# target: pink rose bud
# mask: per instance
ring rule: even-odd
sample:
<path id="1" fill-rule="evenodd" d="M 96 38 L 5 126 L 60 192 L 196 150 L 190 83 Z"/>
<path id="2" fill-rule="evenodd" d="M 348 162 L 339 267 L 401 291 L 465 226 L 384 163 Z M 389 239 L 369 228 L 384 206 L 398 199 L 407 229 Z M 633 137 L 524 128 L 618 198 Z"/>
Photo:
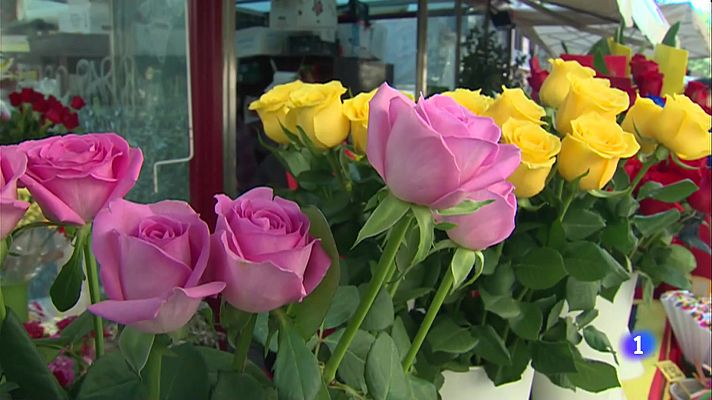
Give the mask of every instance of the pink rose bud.
<path id="1" fill-rule="evenodd" d="M 113 133 L 55 136 L 41 140 L 24 142 L 19 147 L 27 154 L 28 162 L 27 172 L 20 180 L 40 206 L 48 219 L 62 223 L 81 225 L 91 222 L 96 214 L 112 200 L 125 196 L 132 188 L 138 178 L 143 160 L 142 152 L 136 148 L 130 148 L 125 139 Z"/>
<path id="2" fill-rule="evenodd" d="M 0 240 L 4 239 L 14 228 L 22 218 L 29 206 L 29 203 L 17 200 L 17 181 L 25 174 L 27 163 L 27 159 L 24 153 L 18 150 L 17 146 L 0 146 Z"/>
<path id="3" fill-rule="evenodd" d="M 463 247 L 475 250 L 482 250 L 504 241 L 513 232 L 515 225 L 515 218 L 517 207 L 517 203 L 512 184 L 503 180 L 483 190 L 468 195 L 469 199 L 476 201 L 494 200 L 494 202 L 487 204 L 471 214 L 455 216 L 439 217 L 439 221 L 455 224 L 455 227 L 447 231 L 449 238 L 459 245 Z"/>
<path id="4" fill-rule="evenodd" d="M 218 217 L 216 228 L 212 238 L 211 265 L 215 267 L 216 278 L 227 283 L 223 296 L 233 307 L 250 312 L 262 312 L 271 310 L 292 302 L 299 302 L 312 292 L 322 280 L 331 264 L 330 258 L 322 248 L 320 241 L 309 235 L 310 221 L 296 203 L 274 196 L 271 188 L 262 187 L 254 189 L 233 200 L 224 195 L 216 195 L 217 203 L 215 210 Z"/>
<path id="5" fill-rule="evenodd" d="M 95 217 L 93 231 L 93 249 L 100 266 L 100 279 L 109 300 L 89 306 L 90 311 L 107 319 L 150 333 L 164 333 L 174 331 L 185 325 L 196 312 L 203 297 L 219 294 L 226 285 L 222 282 L 205 282 L 205 274 L 209 257 L 210 237 L 208 226 L 187 203 L 179 201 L 166 201 L 145 205 L 119 199 L 112 202 Z"/>
<path id="6" fill-rule="evenodd" d="M 402 94 L 383 83 L 369 104 L 369 117 L 367 155 L 369 160 L 394 195 L 404 201 L 436 208 L 448 208 L 456 205 L 465 199 L 467 193 L 480 190 L 505 179 L 515 171 L 520 161 L 520 151 L 515 145 L 498 144 L 501 132 L 492 119 L 476 116 L 449 97 L 437 95 L 427 99 L 421 98 L 416 105 Z"/>

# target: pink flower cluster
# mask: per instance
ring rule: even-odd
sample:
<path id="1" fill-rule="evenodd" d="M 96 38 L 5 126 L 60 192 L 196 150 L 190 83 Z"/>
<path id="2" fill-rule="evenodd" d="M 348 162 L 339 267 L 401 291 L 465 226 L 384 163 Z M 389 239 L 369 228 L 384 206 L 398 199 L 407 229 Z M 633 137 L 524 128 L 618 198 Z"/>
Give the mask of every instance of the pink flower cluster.
<path id="1" fill-rule="evenodd" d="M 210 233 L 208 226 L 187 203 L 180 201 L 163 201 L 152 204 L 139 204 L 122 199 L 136 183 L 143 160 L 143 154 L 115 133 L 57 136 L 0 148 L 0 206 L 3 239 L 11 231 L 27 207 L 16 200 L 18 184 L 27 188 L 47 218 L 54 222 L 78 226 L 93 223 L 92 241 L 94 253 L 100 266 L 100 277 L 108 299 L 90 306 L 90 311 L 105 318 L 151 333 L 163 333 L 176 330 L 186 324 L 196 311 L 203 298 L 221 293 L 236 308 L 251 312 L 267 311 L 302 299 L 311 293 L 321 281 L 332 263 L 319 242 L 309 234 L 310 223 L 296 203 L 274 196 L 270 188 L 256 188 L 235 200 L 222 195 L 217 196 L 218 223 L 214 233 Z"/>

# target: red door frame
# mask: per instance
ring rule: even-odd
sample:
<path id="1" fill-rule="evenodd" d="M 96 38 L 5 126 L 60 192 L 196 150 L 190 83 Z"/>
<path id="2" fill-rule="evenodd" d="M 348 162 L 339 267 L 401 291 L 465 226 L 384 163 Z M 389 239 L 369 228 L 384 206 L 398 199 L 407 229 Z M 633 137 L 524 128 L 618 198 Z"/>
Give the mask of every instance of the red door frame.
<path id="1" fill-rule="evenodd" d="M 192 115 L 194 139 L 194 156 L 189 166 L 190 201 L 194 209 L 214 228 L 216 218 L 214 211 L 214 195 L 224 191 L 223 162 L 223 84 L 222 80 L 223 62 L 223 36 L 222 32 L 223 2 L 219 0 L 188 0 L 188 18 L 190 61 Z"/>

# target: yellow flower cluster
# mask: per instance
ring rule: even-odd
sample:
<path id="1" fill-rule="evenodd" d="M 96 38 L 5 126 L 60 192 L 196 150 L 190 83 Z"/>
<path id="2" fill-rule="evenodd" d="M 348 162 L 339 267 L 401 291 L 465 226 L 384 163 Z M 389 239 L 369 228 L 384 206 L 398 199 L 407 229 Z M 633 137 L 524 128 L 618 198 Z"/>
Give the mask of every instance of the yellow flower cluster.
<path id="1" fill-rule="evenodd" d="M 17 225 L 18 227 L 41 221 L 47 221 L 43 214 L 39 206 L 32 198 L 29 192 L 26 188 L 19 188 L 18 191 L 18 200 L 29 202 L 30 206 L 26 212 L 23 217 Z"/>
<path id="2" fill-rule="evenodd" d="M 302 129 L 316 147 L 320 149 L 332 148 L 342 143 L 351 134 L 353 144 L 357 152 L 365 155 L 366 149 L 369 108 L 369 103 L 375 94 L 376 90 L 359 94 L 342 102 L 341 97 L 347 91 L 339 81 L 333 81 L 322 84 L 310 84 L 297 81 L 275 86 L 249 105 L 249 109 L 257 112 L 262 122 L 265 133 L 271 140 L 281 144 L 287 144 L 291 142 L 285 133 L 285 129 L 296 136 L 298 128 Z M 408 97 L 413 99 L 412 95 L 404 93 Z"/>

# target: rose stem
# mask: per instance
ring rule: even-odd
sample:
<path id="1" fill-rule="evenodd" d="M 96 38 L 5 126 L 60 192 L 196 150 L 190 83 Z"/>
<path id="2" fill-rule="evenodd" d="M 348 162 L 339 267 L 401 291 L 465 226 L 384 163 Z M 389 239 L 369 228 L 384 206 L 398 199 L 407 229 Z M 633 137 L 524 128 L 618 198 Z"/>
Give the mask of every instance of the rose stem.
<path id="1" fill-rule="evenodd" d="M 407 230 L 410 225 L 410 217 L 404 216 L 395 226 L 390 233 L 386 246 L 376 269 L 376 273 L 373 277 L 369 285 L 366 295 L 362 299 L 359 306 L 338 343 L 326 365 L 323 374 L 324 380 L 328 383 L 334 380 L 338 368 L 350 345 L 356 334 L 382 287 L 387 277 L 392 274 L 392 270 L 395 266 L 394 260 L 398 249 L 405 236 Z"/>
<path id="2" fill-rule="evenodd" d="M 246 364 L 247 357 L 250 347 L 256 322 L 256 314 L 251 314 L 245 326 L 240 330 L 236 345 L 236 348 L 234 353 L 233 364 L 234 369 L 239 372 L 244 372 Z"/>
<path id="3" fill-rule="evenodd" d="M 97 264 L 92 252 L 91 241 L 91 226 L 90 224 L 84 226 L 81 234 L 86 235 L 84 241 L 85 249 L 84 253 L 87 279 L 91 304 L 97 304 L 100 300 L 100 290 L 98 276 Z M 103 322 L 101 317 L 97 315 L 93 315 L 93 319 L 95 335 L 95 345 L 96 359 L 102 356 L 104 352 Z"/>
<path id="4" fill-rule="evenodd" d="M 2 239 L 4 240 L 0 240 L 0 266 L 1 268 L 5 258 L 8 253 L 9 248 L 7 239 Z M 3 322 L 6 316 L 6 312 L 4 298 L 2 292 L 2 287 L 0 283 L 0 323 Z"/>
<path id="5" fill-rule="evenodd" d="M 162 340 L 161 341 L 158 336 L 155 339 L 148 358 L 145 369 L 146 377 L 146 381 L 148 385 L 148 400 L 160 400 L 160 395 L 161 371 L 162 365 L 162 358 L 164 353 L 165 345 Z"/>
<path id="6" fill-rule="evenodd" d="M 449 269 L 447 269 L 430 306 L 406 356 L 403 361 L 403 369 L 407 374 L 415 360 L 417 354 L 424 341 L 427 334 L 434 321 L 437 314 L 450 290 L 452 287 L 454 281 L 453 276 Z"/>

